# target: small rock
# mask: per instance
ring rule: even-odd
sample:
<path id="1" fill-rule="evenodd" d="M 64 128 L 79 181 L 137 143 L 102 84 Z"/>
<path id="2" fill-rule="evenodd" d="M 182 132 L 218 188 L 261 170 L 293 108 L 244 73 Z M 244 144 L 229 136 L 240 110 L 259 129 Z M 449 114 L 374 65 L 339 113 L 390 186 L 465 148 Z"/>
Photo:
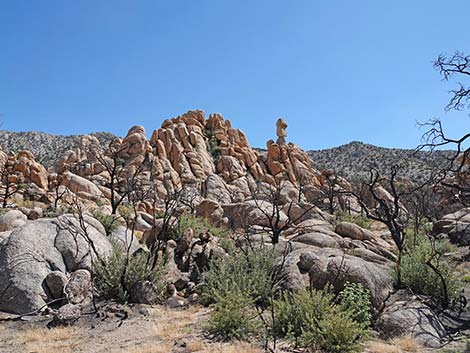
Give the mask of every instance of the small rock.
<path id="1" fill-rule="evenodd" d="M 69 326 L 75 324 L 81 316 L 81 309 L 79 305 L 70 304 L 66 304 L 58 309 L 57 313 L 56 313 L 51 321 L 48 326 L 50 327 L 65 326 Z"/>
<path id="2" fill-rule="evenodd" d="M 186 306 L 186 302 L 185 299 L 177 295 L 174 295 L 167 299 L 166 304 L 168 307 L 173 308 L 180 308 Z"/>
<path id="3" fill-rule="evenodd" d="M 86 299 L 90 297 L 92 293 L 91 275 L 89 271 L 84 269 L 80 269 L 72 273 L 69 281 L 65 287 L 64 291 L 69 302 L 73 304 L 80 304 Z"/>
<path id="4" fill-rule="evenodd" d="M 58 299 L 64 297 L 64 288 L 68 280 L 67 275 L 60 271 L 53 271 L 47 275 L 45 279 L 45 283 L 47 287 L 48 288 L 52 298 L 50 299 Z"/>
<path id="5" fill-rule="evenodd" d="M 159 291 L 157 287 L 153 283 L 149 281 L 137 281 L 131 289 L 130 293 L 130 297 L 131 301 L 135 303 L 146 304 L 154 304 L 158 302 L 159 298 Z"/>

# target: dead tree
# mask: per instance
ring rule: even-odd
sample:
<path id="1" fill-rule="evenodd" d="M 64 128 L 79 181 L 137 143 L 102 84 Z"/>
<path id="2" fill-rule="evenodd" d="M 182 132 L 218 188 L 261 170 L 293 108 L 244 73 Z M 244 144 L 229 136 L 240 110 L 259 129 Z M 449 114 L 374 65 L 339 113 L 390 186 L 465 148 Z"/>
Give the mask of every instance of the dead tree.
<path id="1" fill-rule="evenodd" d="M 396 246 L 398 251 L 397 268 L 397 281 L 399 286 L 401 283 L 400 264 L 406 235 L 406 217 L 404 208 L 401 203 L 401 199 L 404 194 L 397 186 L 397 177 L 399 170 L 399 166 L 395 165 L 390 168 L 390 173 L 384 178 L 376 168 L 370 168 L 369 175 L 369 180 L 363 183 L 359 192 L 352 191 L 351 194 L 356 198 L 367 218 L 371 219 L 386 225 Z M 387 184 L 390 194 L 382 187 Z M 369 196 L 372 202 L 366 202 Z"/>
<path id="2" fill-rule="evenodd" d="M 149 160 L 149 155 L 145 154 L 142 160 L 131 166 L 127 165 L 126 161 L 123 155 L 130 146 L 114 146 L 112 142 L 107 151 L 103 152 L 99 146 L 94 146 L 92 149 L 92 153 L 98 161 L 104 168 L 108 174 L 109 178 L 105 185 L 110 189 L 110 196 L 109 198 L 113 215 L 115 215 L 119 206 L 124 202 L 133 191 L 135 191 L 141 182 L 142 174 L 147 161 Z"/>
<path id="3" fill-rule="evenodd" d="M 459 137 L 454 138 L 447 135 L 444 130 L 441 120 L 437 119 L 433 119 L 428 122 L 421 125 L 427 128 L 422 138 L 422 144 L 418 146 L 418 150 L 424 150 L 429 149 L 431 152 L 441 148 L 453 148 L 451 155 L 447 158 L 447 162 L 441 169 L 441 173 L 440 184 L 454 190 L 456 197 L 465 204 L 470 204 L 470 131 Z M 448 81 L 454 78 L 470 81 L 470 56 L 457 52 L 451 56 L 440 55 L 434 63 L 434 67 L 438 70 L 444 80 Z M 459 81 L 456 88 L 450 91 L 451 97 L 449 102 L 445 108 L 446 111 L 453 110 L 459 111 L 469 108 L 470 98 L 470 83 L 465 84 Z"/>
<path id="4" fill-rule="evenodd" d="M 1 162 L 0 171 L 1 184 L 0 189 L 0 197 L 2 201 L 2 207 L 5 208 L 8 206 L 8 200 L 17 193 L 20 189 L 15 172 L 16 163 L 16 158 L 13 154 L 9 156 L 6 156 L 5 160 Z"/>
<path id="5" fill-rule="evenodd" d="M 470 56 L 464 54 L 460 52 L 456 52 L 451 56 L 441 54 L 434 63 L 434 67 L 439 71 L 444 80 L 449 81 L 452 77 L 456 76 L 470 79 Z M 462 110 L 468 106 L 470 102 L 470 86 L 467 86 L 460 82 L 457 82 L 458 87 L 450 91 L 452 96 L 445 110 Z"/>
<path id="6" fill-rule="evenodd" d="M 258 183 L 256 190 L 251 193 L 251 197 L 257 210 L 259 210 L 263 216 L 262 232 L 266 232 L 270 235 L 272 244 L 278 244 L 281 236 L 285 231 L 293 227 L 312 210 L 316 208 L 315 204 L 310 204 L 302 202 L 298 204 L 297 200 L 290 199 L 284 192 L 287 186 L 286 181 L 281 181 L 271 185 Z M 248 219 L 247 226 L 250 232 L 256 232 L 253 228 L 251 223 Z M 297 213 L 293 210 L 297 207 L 301 208 Z"/>

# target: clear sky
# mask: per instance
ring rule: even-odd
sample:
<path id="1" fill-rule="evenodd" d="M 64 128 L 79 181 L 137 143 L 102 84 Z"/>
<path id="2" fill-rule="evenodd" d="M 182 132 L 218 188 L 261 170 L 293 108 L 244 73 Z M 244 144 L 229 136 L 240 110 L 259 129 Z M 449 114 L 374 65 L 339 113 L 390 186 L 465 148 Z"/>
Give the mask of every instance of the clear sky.
<path id="1" fill-rule="evenodd" d="M 219 112 L 232 121 L 232 125 L 245 131 L 252 145 L 262 147 L 268 139 L 275 138 L 275 122 L 281 115 L 289 122 L 288 139 L 307 149 L 327 148 L 356 140 L 391 147 L 413 147 L 419 143 L 420 132 L 414 123 L 436 116 L 445 119 L 448 131 L 458 135 L 468 128 L 468 113 L 444 114 L 443 109 L 447 102 L 449 86 L 432 67 L 432 61 L 442 52 L 453 53 L 456 49 L 470 54 L 470 1 L 400 0 L 323 0 L 127 0 L 0 0 L 0 108 L 2 128 L 15 131 L 41 131 L 58 134 L 74 134 L 95 131 L 108 131 L 123 136 L 132 125 L 144 124 L 149 134 L 165 120 L 191 109 L 201 109 L 208 113 Z"/>

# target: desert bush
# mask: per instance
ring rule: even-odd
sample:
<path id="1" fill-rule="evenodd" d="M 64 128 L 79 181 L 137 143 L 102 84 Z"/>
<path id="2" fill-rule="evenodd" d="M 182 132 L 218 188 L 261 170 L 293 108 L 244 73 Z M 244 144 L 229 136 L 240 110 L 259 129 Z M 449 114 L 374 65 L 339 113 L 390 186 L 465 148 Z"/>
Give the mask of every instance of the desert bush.
<path id="1" fill-rule="evenodd" d="M 219 244 L 226 252 L 232 253 L 235 249 L 235 243 L 230 236 L 230 232 L 228 228 L 221 226 L 216 226 L 211 223 L 208 219 L 189 214 L 182 214 L 178 219 L 178 224 L 176 228 L 171 235 L 171 238 L 175 240 L 179 240 L 182 236 L 185 231 L 190 228 L 194 231 L 195 235 L 208 231 L 212 235 L 219 238 Z"/>
<path id="2" fill-rule="evenodd" d="M 370 293 L 369 290 L 359 283 L 354 283 L 346 282 L 344 289 L 340 292 L 339 297 L 339 306 L 344 310 L 342 311 L 348 312 L 353 320 L 361 325 L 362 327 L 367 328 L 370 326 L 372 318 L 371 309 Z"/>
<path id="3" fill-rule="evenodd" d="M 172 238 L 176 240 L 180 239 L 185 231 L 190 228 L 194 230 L 195 236 L 201 233 L 207 231 L 214 236 L 221 238 L 226 238 L 229 234 L 229 230 L 226 228 L 213 225 L 210 221 L 205 218 L 189 214 L 183 214 L 178 217 L 178 224 Z"/>
<path id="4" fill-rule="evenodd" d="M 105 230 L 107 235 L 109 235 L 118 228 L 121 223 L 118 217 L 114 215 L 109 214 L 109 215 L 102 212 L 97 209 L 95 209 L 92 213 L 93 217 L 100 222 L 103 226 Z"/>
<path id="5" fill-rule="evenodd" d="M 359 343 L 366 334 L 364 326 L 354 320 L 350 310 L 346 310 L 340 305 L 335 305 L 333 301 L 334 295 L 327 290 L 302 290 L 292 293 L 285 293 L 280 299 L 273 301 L 274 313 L 273 334 L 279 337 L 284 337 L 295 342 L 296 346 L 301 346 L 310 349 L 333 353 L 346 352 L 357 352 Z"/>
<path id="6" fill-rule="evenodd" d="M 119 214 L 126 223 L 127 223 L 131 222 L 134 218 L 135 217 L 135 213 L 134 208 L 130 205 L 124 204 L 120 204 L 117 209 Z"/>
<path id="7" fill-rule="evenodd" d="M 342 222 L 347 222 L 356 224 L 362 228 L 366 229 L 370 229 L 371 225 L 371 224 L 370 220 L 366 217 L 361 215 L 356 215 L 350 214 L 347 212 L 342 212 L 338 214 L 338 220 Z"/>
<path id="8" fill-rule="evenodd" d="M 218 259 L 211 262 L 208 271 L 204 274 L 203 299 L 208 303 L 219 302 L 229 295 L 234 291 L 240 292 L 245 296 L 252 299 L 254 303 L 263 306 L 267 305 L 272 293 L 274 284 L 272 276 L 275 261 L 279 254 L 274 248 L 263 248 L 255 249 L 247 248 L 243 250 L 239 249 L 223 259 Z"/>
<path id="9" fill-rule="evenodd" d="M 235 289 L 233 291 L 220 298 L 218 302 L 213 305 L 213 310 L 210 315 L 208 323 L 208 331 L 217 336 L 226 340 L 240 340 L 245 339 L 249 336 L 254 334 L 258 331 L 260 324 L 257 313 L 253 308 L 253 300 L 244 293 Z"/>
<path id="10" fill-rule="evenodd" d="M 152 260 L 149 255 L 144 253 L 130 254 L 123 250 L 118 244 L 114 244 L 112 253 L 108 258 L 99 260 L 97 258 L 93 263 L 93 278 L 94 284 L 100 298 L 107 299 L 114 299 L 123 302 L 127 302 L 129 298 L 129 291 L 137 282 L 144 281 L 149 281 L 156 285 L 163 292 L 162 276 L 163 270 L 159 262 L 154 269 L 151 268 Z"/>
<path id="11" fill-rule="evenodd" d="M 447 240 L 434 240 L 422 235 L 420 235 L 409 239 L 406 244 L 406 249 L 402 256 L 400 269 L 402 278 L 402 284 L 410 289 L 415 293 L 429 296 L 439 303 L 445 304 L 446 296 L 442 277 L 447 288 L 448 299 L 451 300 L 457 297 L 461 291 L 461 282 L 452 268 L 451 264 L 445 259 L 445 255 L 456 250 Z M 433 268 L 437 269 L 437 272 Z"/>

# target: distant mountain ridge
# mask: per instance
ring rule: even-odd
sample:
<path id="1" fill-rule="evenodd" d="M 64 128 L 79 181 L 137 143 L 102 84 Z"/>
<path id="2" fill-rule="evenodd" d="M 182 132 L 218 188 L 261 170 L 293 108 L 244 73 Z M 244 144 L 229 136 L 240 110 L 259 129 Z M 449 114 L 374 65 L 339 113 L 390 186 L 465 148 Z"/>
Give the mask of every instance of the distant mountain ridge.
<path id="1" fill-rule="evenodd" d="M 17 152 L 21 150 L 28 150 L 33 153 L 37 161 L 47 167 L 52 166 L 66 151 L 74 148 L 79 145 L 81 138 L 86 135 L 57 135 L 40 132 L 12 132 L 4 130 L 0 130 L 0 145 L 1 149 L 7 152 Z M 95 132 L 88 135 L 94 136 L 104 145 L 108 143 L 117 136 L 106 132 Z"/>
<path id="2" fill-rule="evenodd" d="M 385 148 L 356 141 L 340 146 L 328 149 L 307 151 L 312 159 L 315 167 L 319 169 L 332 169 L 348 179 L 367 178 L 370 165 L 375 164 L 382 173 L 389 173 L 391 166 L 395 164 L 403 165 L 401 176 L 414 181 L 424 181 L 429 175 L 429 171 L 433 165 L 441 166 L 445 165 L 447 158 L 454 152 L 445 150 L 440 151 L 436 151 L 431 155 L 425 152 L 417 152 L 412 149 Z"/>
<path id="3" fill-rule="evenodd" d="M 372 163 L 377 165 L 382 172 L 386 173 L 393 164 L 400 163 L 405 165 L 402 176 L 414 181 L 423 181 L 429 174 L 429 170 L 433 164 L 443 165 L 452 151 L 437 151 L 431 156 L 424 152 L 419 152 L 409 149 L 385 148 L 356 141 L 344 145 L 327 149 L 307 151 L 316 169 L 332 169 L 348 179 L 367 178 L 369 167 Z M 47 167 L 52 166 L 65 152 L 78 146 L 83 135 L 57 135 L 40 132 L 12 132 L 0 129 L 0 147 L 6 152 L 17 152 L 21 150 L 28 150 L 33 153 L 37 161 Z M 88 134 L 96 137 L 105 146 L 118 136 L 107 132 L 96 132 Z M 258 153 L 265 153 L 266 150 L 257 148 Z"/>

